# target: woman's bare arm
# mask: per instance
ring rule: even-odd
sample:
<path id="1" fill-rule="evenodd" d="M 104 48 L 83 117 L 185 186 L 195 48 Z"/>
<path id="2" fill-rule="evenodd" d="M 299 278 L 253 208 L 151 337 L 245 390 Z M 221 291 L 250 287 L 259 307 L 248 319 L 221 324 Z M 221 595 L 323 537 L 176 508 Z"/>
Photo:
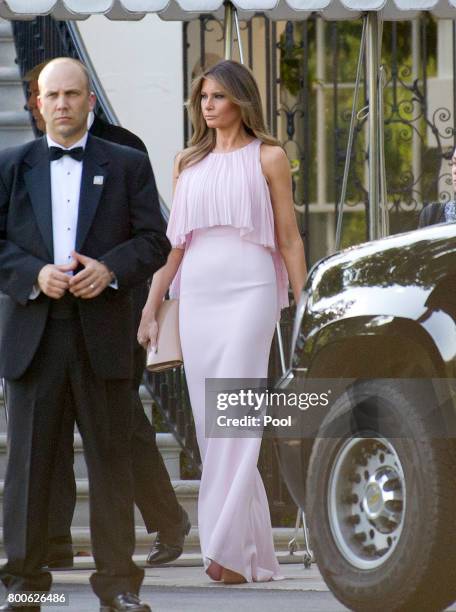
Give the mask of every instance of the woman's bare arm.
<path id="1" fill-rule="evenodd" d="M 282 147 L 262 144 L 261 149 L 261 165 L 268 184 L 272 203 L 278 248 L 283 257 L 296 303 L 298 302 L 307 274 L 303 242 L 297 225 L 293 202 L 291 177 L 289 161 Z"/>
<path id="2" fill-rule="evenodd" d="M 165 296 L 168 289 L 177 272 L 183 257 L 184 252 L 184 248 L 173 248 L 168 256 L 167 263 L 159 270 L 154 274 L 146 303 L 142 312 L 142 316 L 137 335 L 138 341 L 145 349 L 150 342 L 153 347 L 156 343 L 158 328 L 156 321 L 156 313 Z M 178 177 L 178 172 L 179 154 L 175 160 L 173 172 L 173 195 L 175 190 Z"/>

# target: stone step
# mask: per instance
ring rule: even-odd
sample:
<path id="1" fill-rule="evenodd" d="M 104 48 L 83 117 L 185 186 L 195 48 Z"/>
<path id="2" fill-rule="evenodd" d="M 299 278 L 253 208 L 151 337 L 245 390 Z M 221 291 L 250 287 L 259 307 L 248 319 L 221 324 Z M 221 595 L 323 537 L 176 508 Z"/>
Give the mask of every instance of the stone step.
<path id="1" fill-rule="evenodd" d="M 0 20 L 0 66 L 8 67 L 15 66 L 15 61 L 17 56 L 15 47 L 12 27 L 10 22 L 4 20 Z"/>
<path id="2" fill-rule="evenodd" d="M 90 532 L 89 528 L 72 528 L 73 548 L 75 556 L 75 569 L 81 569 L 93 567 L 94 560 L 91 556 L 91 547 Z M 192 528 L 184 543 L 184 552 L 181 558 L 172 563 L 172 565 L 202 565 L 198 529 L 195 524 Z M 288 554 L 288 544 L 295 534 L 293 528 L 273 528 L 273 532 L 274 546 L 277 553 L 285 560 L 297 562 L 299 559 L 299 552 L 294 556 Z M 137 526 L 135 531 L 136 533 L 136 544 L 135 553 L 138 557 L 138 561 L 144 563 L 145 556 L 149 551 L 155 537 L 153 534 L 148 534 L 146 530 L 142 527 Z M 1 533 L 0 538 L 0 557 L 4 557 L 3 542 L 3 536 Z M 299 550 L 302 550 L 303 546 L 302 538 L 298 540 Z"/>
<path id="3" fill-rule="evenodd" d="M 7 44 L 11 45 L 15 48 L 14 38 L 13 33 L 11 26 L 9 22 L 0 22 L 0 44 Z"/>
<path id="4" fill-rule="evenodd" d="M 181 449 L 179 445 L 172 434 L 166 433 L 156 433 L 156 439 L 157 445 L 161 453 L 171 479 L 178 480 L 180 477 L 180 457 Z M 84 457 L 82 439 L 80 434 L 75 434 L 74 443 L 75 456 L 74 469 L 76 479 L 87 478 L 87 469 Z M 0 454 L 1 452 L 1 437 L 0 439 Z"/>
<path id="5" fill-rule="evenodd" d="M 185 480 L 180 480 L 180 448 L 171 433 L 157 433 L 157 445 L 164 459 L 166 466 L 171 477 L 173 486 L 180 504 L 185 508 L 193 525 L 197 525 L 197 501 L 199 489 L 199 481 Z M 76 484 L 77 490 L 77 499 L 72 530 L 75 534 L 75 543 L 86 548 L 89 541 L 89 485 L 86 476 L 86 468 L 83 453 L 82 437 L 76 432 L 74 439 Z M 0 385 L 0 427 L 3 431 L 0 435 L 0 476 L 4 476 L 6 465 L 7 436 L 5 432 L 6 423 L 2 392 Z M 151 539 L 147 534 L 139 511 L 135 509 L 135 522 L 137 530 L 139 546 L 145 549 L 150 547 Z M 150 415 L 151 401 L 143 388 L 141 394 L 146 412 Z M 197 540 L 192 536 L 189 540 L 189 546 L 192 551 L 195 547 Z M 4 482 L 0 479 L 0 500 L 3 495 Z M 2 518 L 0 514 L 0 529 L 2 524 Z"/>
<path id="6" fill-rule="evenodd" d="M 172 434 L 166 433 L 156 433 L 156 439 L 157 445 L 161 453 L 171 479 L 175 480 L 179 480 L 180 476 L 180 457 L 181 449 L 179 445 Z M 87 469 L 83 451 L 82 439 L 79 433 L 75 433 L 74 438 L 74 473 L 77 480 L 87 479 Z M 7 457 L 7 434 L 4 432 L 0 434 L 0 477 L 5 474 Z"/>
<path id="7" fill-rule="evenodd" d="M 31 130 L 28 118 L 28 113 L 24 111 L 19 112 L 0 112 L 0 130 L 3 124 L 8 127 L 21 127 L 25 128 L 28 126 Z M 148 393 L 145 387 L 141 385 L 140 392 L 140 396 L 146 413 L 149 419 L 151 418 L 153 400 Z M 0 433 L 6 431 L 6 422 L 4 406 L 3 389 L 1 382 L 0 383 Z M 0 291 L 0 299 L 2 295 Z"/>
<path id="8" fill-rule="evenodd" d="M 33 133 L 32 131 L 29 113 L 25 110 L 20 109 L 16 111 L 0 111 L 0 129 L 7 128 L 21 128 L 29 131 L 31 135 L 31 139 L 33 139 Z"/>
<path id="9" fill-rule="evenodd" d="M 180 461 L 181 449 L 179 445 L 172 434 L 158 432 L 156 436 L 157 445 L 161 453 L 171 479 L 176 480 L 180 480 Z M 6 418 L 1 384 L 0 387 L 0 479 L 4 476 L 6 468 L 6 453 L 7 447 L 6 424 Z M 75 479 L 80 480 L 87 479 L 87 469 L 83 452 L 82 438 L 76 429 L 74 437 L 74 467 Z M 150 419 L 152 400 L 145 389 L 141 388 L 140 393 L 146 414 Z"/>
<path id="10" fill-rule="evenodd" d="M 88 541 L 89 526 L 90 522 L 89 503 L 89 485 L 88 480 L 76 480 L 77 499 L 72 526 L 72 530 L 77 538 L 82 537 L 81 543 L 85 546 Z M 198 504 L 199 480 L 173 480 L 172 482 L 177 498 L 187 513 L 192 524 L 196 526 L 198 521 Z M 135 522 L 137 533 L 145 538 L 147 533 L 139 510 L 135 507 Z M 3 498 L 4 481 L 0 481 L 0 498 Z M 3 525 L 3 518 L 0 513 L 0 532 Z M 189 545 L 194 546 L 194 541 L 190 537 Z M 108 516 L 105 520 L 109 520 Z"/>
<path id="11" fill-rule="evenodd" d="M 0 24 L 0 150 L 6 148 L 24 143 L 32 140 L 34 136 L 29 115 L 23 110 L 26 102 L 19 69 L 16 63 L 16 53 L 11 22 L 1 19 Z M 4 429 L 0 422 L 0 431 Z"/>
<path id="12" fill-rule="evenodd" d="M 0 66 L 0 83 L 17 83 L 21 84 L 20 72 L 18 66 L 14 65 L 10 65 L 6 66 Z"/>
<path id="13" fill-rule="evenodd" d="M 76 556 L 79 553 L 91 553 L 91 546 L 90 531 L 88 527 L 82 528 L 76 528 L 72 527 L 73 549 Z M 135 554 L 146 554 L 150 550 L 151 546 L 155 539 L 155 534 L 148 534 L 143 525 L 136 525 L 135 531 L 136 539 Z M 200 555 L 200 545 L 197 525 L 192 523 L 192 527 L 187 537 L 186 535 L 184 546 L 184 553 L 189 554 Z M 0 547 L 3 544 L 0 538 Z"/>
<path id="14" fill-rule="evenodd" d="M 0 111 L 18 111 L 23 110 L 26 101 L 22 85 L 20 82 L 15 82 L 3 80 L 0 79 Z"/>
<path id="15" fill-rule="evenodd" d="M 12 42 L 13 40 L 12 26 L 9 21 L 0 18 L 0 39 L 7 38 L 5 39 L 9 38 Z"/>
<path id="16" fill-rule="evenodd" d="M 4 149 L 18 145 L 24 144 L 28 142 L 33 139 L 33 134 L 30 128 L 4 128 L 0 127 L 0 150 Z M 0 93 L 1 96 L 1 90 Z"/>
<path id="17" fill-rule="evenodd" d="M 197 503 L 199 488 L 199 480 L 172 480 L 172 484 L 179 502 L 187 512 L 193 525 L 197 523 Z M 90 523 L 89 516 L 89 484 L 87 479 L 76 479 L 77 499 L 76 506 L 72 524 L 75 528 L 84 528 L 88 527 Z M 135 512 L 135 525 L 144 525 L 139 511 L 136 507 Z M 4 481 L 0 480 L 0 499 L 3 499 Z M 3 523 L 3 518 L 0 512 L 0 529 Z"/>
<path id="18" fill-rule="evenodd" d="M 17 55 L 16 50 L 12 36 L 8 37 L 2 37 L 0 33 L 0 66 L 14 66 Z"/>
<path id="19" fill-rule="evenodd" d="M 13 64 L 8 66 L 0 66 L 0 111 L 18 111 L 22 110 L 26 101 L 18 67 Z"/>

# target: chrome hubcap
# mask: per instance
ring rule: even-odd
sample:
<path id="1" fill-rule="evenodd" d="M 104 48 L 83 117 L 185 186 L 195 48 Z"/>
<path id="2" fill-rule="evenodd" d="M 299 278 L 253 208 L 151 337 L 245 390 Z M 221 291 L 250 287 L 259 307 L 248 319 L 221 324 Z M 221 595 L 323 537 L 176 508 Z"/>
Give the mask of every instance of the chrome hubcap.
<path id="1" fill-rule="evenodd" d="M 372 569 L 380 566 L 389 558 L 398 543 L 403 527 L 405 508 L 405 484 L 403 470 L 395 449 L 388 440 L 381 438 L 353 438 L 344 442 L 333 464 L 328 486 L 328 507 L 331 530 L 337 546 L 343 555 L 351 564 L 360 569 Z"/>

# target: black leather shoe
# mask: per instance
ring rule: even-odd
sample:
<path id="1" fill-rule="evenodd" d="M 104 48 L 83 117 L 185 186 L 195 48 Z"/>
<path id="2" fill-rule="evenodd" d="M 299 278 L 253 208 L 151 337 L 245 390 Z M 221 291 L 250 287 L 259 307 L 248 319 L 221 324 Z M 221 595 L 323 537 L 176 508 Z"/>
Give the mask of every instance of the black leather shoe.
<path id="1" fill-rule="evenodd" d="M 146 561 L 148 565 L 155 567 L 175 560 L 182 554 L 185 537 L 190 532 L 191 524 L 187 514 L 184 509 L 181 521 L 174 532 L 163 534 L 158 531 L 155 542 L 151 549 Z"/>
<path id="2" fill-rule="evenodd" d="M 50 569 L 65 569 L 73 567 L 74 563 L 73 558 L 73 552 L 71 535 L 69 536 L 64 536 L 56 538 L 52 538 L 48 540 L 48 548 L 45 566 Z"/>
<path id="3" fill-rule="evenodd" d="M 26 605 L 22 605 L 18 604 L 14 605 L 6 601 L 4 604 L 0 606 L 0 612 L 14 612 L 18 610 L 21 610 L 25 612 L 41 612 L 41 607 L 33 605 L 32 606 Z"/>
<path id="4" fill-rule="evenodd" d="M 149 605 L 141 601 L 137 595 L 130 593 L 123 593 L 116 596 L 114 599 L 109 602 L 101 602 L 100 608 L 100 612 L 151 612 L 151 609 Z"/>

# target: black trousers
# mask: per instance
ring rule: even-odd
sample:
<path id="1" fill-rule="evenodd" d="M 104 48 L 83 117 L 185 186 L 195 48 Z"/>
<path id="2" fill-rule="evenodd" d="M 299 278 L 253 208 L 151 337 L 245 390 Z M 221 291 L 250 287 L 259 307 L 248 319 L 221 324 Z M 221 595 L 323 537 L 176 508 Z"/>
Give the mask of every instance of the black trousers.
<path id="1" fill-rule="evenodd" d="M 4 494 L 4 542 L 8 561 L 1 571 L 0 576 L 9 592 L 28 590 L 48 591 L 51 585 L 51 573 L 42 570 L 47 548 L 47 532 L 51 477 L 56 463 L 59 437 L 61 433 L 64 409 L 73 413 L 82 437 L 89 476 L 91 538 L 97 570 L 90 578 L 95 593 L 105 601 L 124 591 L 138 592 L 144 573 L 131 561 L 135 543 L 134 525 L 133 484 L 131 468 L 131 410 L 126 409 L 131 401 L 131 380 L 103 380 L 94 375 L 90 365 L 78 319 L 62 320 L 49 319 L 43 339 L 31 365 L 20 380 L 7 381 L 9 405 L 8 437 L 9 452 Z"/>
<path id="2" fill-rule="evenodd" d="M 156 443 L 156 431 L 145 414 L 139 394 L 139 389 L 145 364 L 145 352 L 137 343 L 134 355 L 134 378 L 131 392 L 132 414 L 132 443 L 131 447 L 134 490 L 134 500 L 141 514 L 148 532 L 160 531 L 163 535 L 173 530 L 182 519 L 182 509 L 178 502 L 165 465 Z M 58 455 L 51 481 L 51 495 L 48 532 L 50 540 L 67 539 L 71 538 L 71 526 L 76 500 L 76 490 L 73 467 L 73 448 L 74 416 L 71 410 L 65 410 L 58 448 Z"/>

